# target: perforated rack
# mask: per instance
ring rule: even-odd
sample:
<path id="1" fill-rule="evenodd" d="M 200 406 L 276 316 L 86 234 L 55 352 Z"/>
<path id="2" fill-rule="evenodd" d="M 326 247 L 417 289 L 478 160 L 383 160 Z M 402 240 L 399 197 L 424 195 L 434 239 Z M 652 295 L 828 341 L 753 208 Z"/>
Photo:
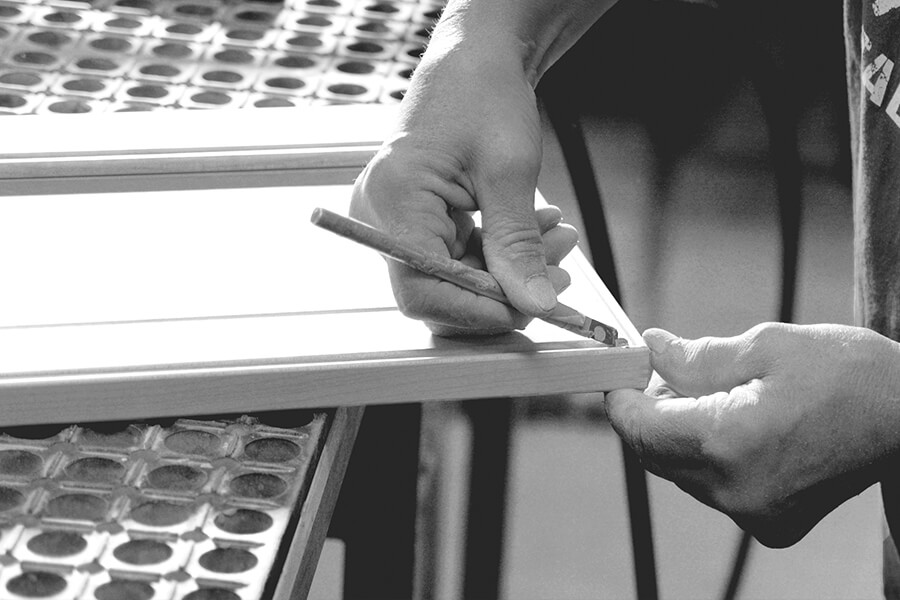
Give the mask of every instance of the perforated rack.
<path id="1" fill-rule="evenodd" d="M 395 103 L 401 100 L 443 4 L 429 0 L 288 0 L 284 2 L 211 0 L 0 0 L 0 114 L 82 113 L 181 109 L 211 109 L 349 103 Z"/>
<path id="2" fill-rule="evenodd" d="M 274 427 L 249 417 L 227 420 L 178 420 L 167 423 L 129 424 L 109 430 L 74 425 L 31 439 L 0 433 L 0 598 L 7 600 L 28 598 L 112 600 L 139 598 L 150 600 L 246 600 L 270 597 L 279 569 L 274 567 L 283 558 L 282 538 L 295 523 L 328 428 L 326 412 L 295 413 L 289 427 Z"/>
<path id="3" fill-rule="evenodd" d="M 269 597 L 288 552 L 285 546 L 295 526 L 332 419 L 326 412 L 315 411 L 305 423 L 276 428 L 247 417 L 231 421 L 174 419 L 166 423 L 133 423 L 116 430 L 96 432 L 88 425 L 69 425 L 48 436 L 26 439 L 0 433 L 0 600 L 45 599 L 251 600 Z M 227 109 L 400 102 L 443 4 L 430 0 L 288 0 L 284 2 L 219 0 L 0 0 L 0 114 L 44 115 L 191 109 Z"/>

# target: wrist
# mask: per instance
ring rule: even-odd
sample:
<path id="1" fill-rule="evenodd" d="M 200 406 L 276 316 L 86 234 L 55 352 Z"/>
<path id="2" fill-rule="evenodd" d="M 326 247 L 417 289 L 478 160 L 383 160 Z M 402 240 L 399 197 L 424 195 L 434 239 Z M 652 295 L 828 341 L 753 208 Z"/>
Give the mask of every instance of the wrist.
<path id="1" fill-rule="evenodd" d="M 466 53 L 478 60 L 497 60 L 515 62 L 532 87 L 536 86 L 543 73 L 571 47 L 616 0 L 450 0 L 435 30 L 424 59 L 430 54 L 441 55 L 451 52 Z"/>
<path id="2" fill-rule="evenodd" d="M 498 39 L 489 47 L 479 41 L 470 43 L 462 37 L 444 34 L 434 47 L 430 46 L 414 73 L 412 81 L 401 108 L 400 122 L 402 130 L 433 131 L 437 135 L 447 134 L 446 128 L 456 131 L 482 127 L 480 118 L 494 107 L 509 106 L 511 94 L 529 94 L 533 103 L 533 90 L 522 67 L 522 63 L 512 51 L 507 50 L 514 42 Z"/>
<path id="3" fill-rule="evenodd" d="M 845 370 L 849 373 L 848 381 L 851 387 L 856 389 L 856 405 L 853 409 L 857 414 L 861 411 L 869 413 L 867 419 L 874 424 L 871 441 L 877 454 L 895 453 L 900 451 L 900 344 L 870 330 L 858 328 L 860 344 L 854 344 L 859 350 L 849 353 L 851 359 Z"/>

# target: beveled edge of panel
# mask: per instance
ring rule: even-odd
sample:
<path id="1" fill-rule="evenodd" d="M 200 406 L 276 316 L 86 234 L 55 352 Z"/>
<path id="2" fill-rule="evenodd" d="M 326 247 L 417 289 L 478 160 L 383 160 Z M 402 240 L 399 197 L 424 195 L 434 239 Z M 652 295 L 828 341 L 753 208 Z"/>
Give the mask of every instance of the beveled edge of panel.
<path id="1" fill-rule="evenodd" d="M 411 339 L 392 351 L 381 350 L 377 343 L 357 351 L 312 352 L 301 344 L 281 346 L 281 355 L 262 356 L 251 346 L 245 358 L 233 353 L 241 350 L 237 339 L 232 352 L 222 352 L 211 343 L 183 356 L 180 362 L 158 360 L 165 352 L 150 353 L 149 360 L 129 360 L 117 366 L 104 365 L 115 349 L 141 345 L 140 332 L 129 324 L 109 324 L 100 349 L 100 361 L 87 361 L 79 368 L 66 368 L 61 363 L 42 368 L 39 353 L 21 368 L 11 368 L 14 357 L 0 375 L 0 425 L 154 418 L 174 414 L 189 415 L 334 406 L 343 406 L 604 391 L 624 387 L 642 388 L 650 377 L 649 354 L 646 348 L 609 348 L 586 340 L 562 341 L 553 337 L 544 343 L 516 333 L 475 344 L 430 337 L 422 324 L 413 322 L 393 310 L 372 315 L 380 321 L 376 333 L 409 329 Z M 38 346 L 49 347 L 60 342 L 59 353 L 70 356 L 73 344 L 97 331 L 89 326 L 76 331 L 64 327 L 34 328 L 15 331 L 21 349 L 30 336 L 41 336 Z M 286 339 L 302 336 L 304 330 L 321 331 L 323 315 L 259 317 L 269 331 L 283 331 Z M 172 335 L 177 328 L 193 329 L 196 321 L 148 323 L 145 342 L 155 344 L 169 340 L 175 349 L 191 336 Z M 334 336 L 354 336 L 360 325 L 335 314 L 326 325 Z M 263 349 L 271 338 L 268 333 L 255 343 Z M 215 319 L 204 322 L 215 328 Z M 7 330 L 7 341 L 14 341 Z"/>
<path id="2" fill-rule="evenodd" d="M 117 113 L 96 115 L 10 116 L 4 118 L 4 135 L 0 143 L 0 181 L 29 180 L 33 183 L 61 178 L 181 175 L 212 172 L 237 173 L 278 171 L 313 171 L 325 169 L 361 169 L 389 133 L 397 115 L 397 107 L 392 105 L 336 105 L 295 108 Z"/>

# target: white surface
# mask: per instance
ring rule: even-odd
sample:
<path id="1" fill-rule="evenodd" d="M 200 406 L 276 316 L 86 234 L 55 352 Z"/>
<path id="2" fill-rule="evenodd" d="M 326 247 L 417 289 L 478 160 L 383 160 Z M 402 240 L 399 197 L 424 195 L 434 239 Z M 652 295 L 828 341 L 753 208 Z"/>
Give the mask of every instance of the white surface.
<path id="1" fill-rule="evenodd" d="M 318 205 L 345 207 L 349 202 L 350 186 L 297 187 L 86 194 L 0 198 L 0 256 L 4 292 L 0 297 L 0 326 L 99 322 L 324 311 L 394 306 L 382 258 L 376 254 L 319 229 L 309 222 L 309 214 Z"/>
<path id="2" fill-rule="evenodd" d="M 465 346 L 434 339 L 422 324 L 397 315 L 383 258 L 375 252 L 312 225 L 308 216 L 317 205 L 346 213 L 351 186 L 318 186 L 65 195 L 0 198 L 0 219 L 6 230 L 0 238 L 4 292 L 0 297 L 0 363 L 4 372 L 83 370 L 214 362 L 265 362 L 287 357 L 317 357 L 367 353 L 387 359 L 393 353 L 421 350 L 465 351 Z M 577 348 L 591 345 L 580 337 L 537 321 L 525 331 L 534 342 L 568 342 Z M 593 316 L 615 324 L 622 319 L 606 312 L 582 277 L 564 297 L 588 306 Z"/>

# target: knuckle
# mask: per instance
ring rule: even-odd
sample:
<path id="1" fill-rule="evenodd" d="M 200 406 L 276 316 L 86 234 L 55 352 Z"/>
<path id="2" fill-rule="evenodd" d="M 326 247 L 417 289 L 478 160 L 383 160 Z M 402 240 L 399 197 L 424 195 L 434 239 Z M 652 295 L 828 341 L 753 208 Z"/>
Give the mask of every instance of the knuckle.
<path id="1" fill-rule="evenodd" d="M 686 361 L 691 362 L 697 362 L 700 364 L 704 364 L 704 360 L 713 353 L 712 345 L 714 340 L 710 337 L 702 337 L 704 338 L 699 338 L 687 344 L 684 349 L 685 357 Z"/>
<path id="2" fill-rule="evenodd" d="M 512 176 L 535 172 L 540 167 L 542 156 L 541 146 L 538 140 L 521 135 L 521 131 L 516 129 L 491 137 L 484 150 L 484 156 L 488 159 L 489 171 L 493 176 L 505 180 Z"/>
<path id="3" fill-rule="evenodd" d="M 559 225 L 543 234 L 542 238 L 546 257 L 548 262 L 557 265 L 566 257 L 577 244 L 578 240 L 578 233 L 575 228 L 567 225 Z"/>
<path id="4" fill-rule="evenodd" d="M 485 228 L 482 233 L 483 237 L 483 246 L 486 254 L 502 249 L 516 257 L 544 261 L 544 251 L 541 237 L 534 225 L 523 218 L 518 218 L 514 215 L 505 214 L 493 219 L 490 228 Z"/>
<path id="5" fill-rule="evenodd" d="M 456 296 L 440 295 L 437 291 L 441 284 L 437 284 L 430 290 L 412 286 L 401 286 L 395 292 L 395 297 L 398 307 L 402 314 L 410 318 L 422 321 L 429 321 L 457 327 L 468 327 L 473 325 L 474 320 L 469 311 L 465 301 Z"/>
<path id="6" fill-rule="evenodd" d="M 784 339 L 792 329 L 792 325 L 776 322 L 765 322 L 757 325 L 748 330 L 745 335 L 747 348 L 750 351 L 764 349 Z"/>
<path id="7" fill-rule="evenodd" d="M 794 326 L 789 324 L 774 322 L 763 322 L 750 329 L 744 334 L 738 358 L 756 367 L 759 371 L 768 372 L 776 366 L 778 352 L 776 350 L 790 343 L 790 333 Z"/>
<path id="8" fill-rule="evenodd" d="M 375 189 L 395 186 L 406 181 L 408 177 L 404 176 L 403 170 L 396 160 L 392 160 L 389 152 L 382 148 L 366 165 L 357 180 L 357 185 L 361 184 L 364 189 Z"/>
<path id="9" fill-rule="evenodd" d="M 500 305 L 500 310 L 493 310 L 491 306 L 485 304 L 485 299 L 466 291 L 459 290 L 452 284 L 445 282 L 430 282 L 422 285 L 401 285 L 395 288 L 394 294 L 397 306 L 401 313 L 410 318 L 425 322 L 433 332 L 452 332 L 452 335 L 459 335 L 465 332 L 472 334 L 495 334 L 525 327 L 529 320 L 526 316 L 508 310 Z"/>
<path id="10" fill-rule="evenodd" d="M 394 295 L 397 306 L 401 313 L 409 318 L 418 319 L 428 318 L 419 294 L 413 291 L 406 285 L 400 283 L 394 286 Z"/>

